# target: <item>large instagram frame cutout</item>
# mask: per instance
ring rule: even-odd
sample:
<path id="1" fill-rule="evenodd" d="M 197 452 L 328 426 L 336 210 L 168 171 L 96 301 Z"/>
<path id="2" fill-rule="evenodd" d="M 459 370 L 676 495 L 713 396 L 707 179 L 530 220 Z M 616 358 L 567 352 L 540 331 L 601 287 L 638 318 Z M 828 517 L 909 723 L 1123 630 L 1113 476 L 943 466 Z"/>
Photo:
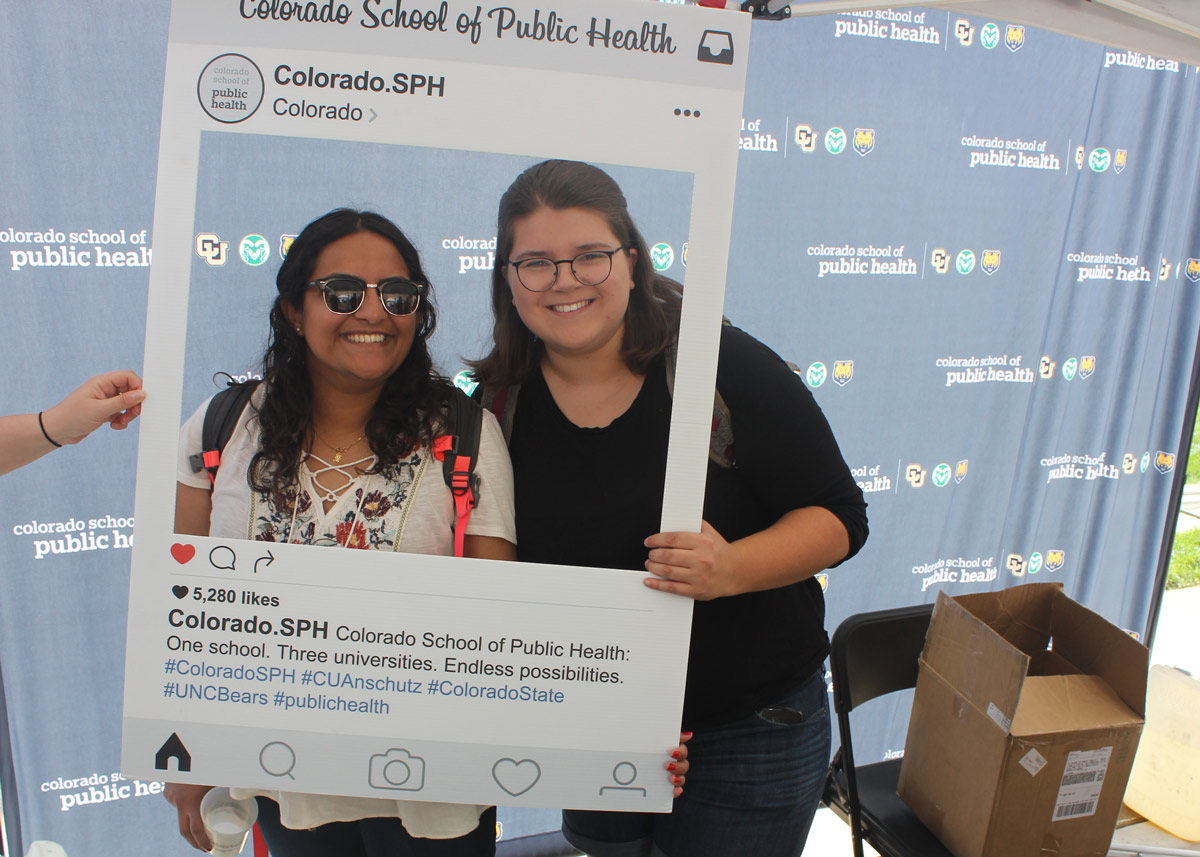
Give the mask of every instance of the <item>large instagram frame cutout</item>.
<path id="1" fill-rule="evenodd" d="M 472 3 L 433 2 L 421 10 L 382 0 L 284 5 L 235 0 L 177 0 L 173 5 L 164 97 L 144 375 L 153 400 L 141 423 L 126 662 L 122 770 L 140 778 L 385 798 L 487 804 L 669 811 L 672 793 L 662 765 L 678 739 L 692 602 L 648 590 L 639 573 L 175 536 L 173 531 L 179 415 L 198 404 L 184 401 L 184 376 L 193 267 L 199 254 L 223 252 L 218 243 L 198 243 L 197 198 L 203 150 L 213 135 L 254 135 L 253 144 L 289 146 L 297 138 L 330 141 L 330 152 L 353 152 L 336 141 L 540 159 L 549 157 L 691 174 L 689 254 L 664 497 L 663 530 L 699 529 L 720 324 L 750 16 L 634 0 L 571 2 L 551 13 L 524 2 L 486 10 Z M 230 236 L 227 265 L 240 266 L 236 236 Z M 321 211 L 283 213 L 301 226 Z M 310 11 L 282 20 L 281 8 Z M 283 174 L 254 180 L 288 182 Z M 495 198 L 477 203 L 494 212 Z"/>

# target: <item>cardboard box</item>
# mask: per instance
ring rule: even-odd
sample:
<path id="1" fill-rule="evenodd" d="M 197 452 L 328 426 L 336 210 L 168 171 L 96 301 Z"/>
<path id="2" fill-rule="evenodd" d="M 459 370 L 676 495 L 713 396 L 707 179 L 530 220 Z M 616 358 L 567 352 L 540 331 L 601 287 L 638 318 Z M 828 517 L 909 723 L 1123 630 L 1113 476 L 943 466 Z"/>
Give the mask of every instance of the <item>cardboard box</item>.
<path id="1" fill-rule="evenodd" d="M 997 592 L 951 597 L 939 592 L 922 656 L 898 789 L 899 795 L 956 857 L 1105 857 L 1110 842 L 1144 721 L 1148 650 L 1122 631 L 1064 595 L 1058 584 L 1029 584 Z"/>

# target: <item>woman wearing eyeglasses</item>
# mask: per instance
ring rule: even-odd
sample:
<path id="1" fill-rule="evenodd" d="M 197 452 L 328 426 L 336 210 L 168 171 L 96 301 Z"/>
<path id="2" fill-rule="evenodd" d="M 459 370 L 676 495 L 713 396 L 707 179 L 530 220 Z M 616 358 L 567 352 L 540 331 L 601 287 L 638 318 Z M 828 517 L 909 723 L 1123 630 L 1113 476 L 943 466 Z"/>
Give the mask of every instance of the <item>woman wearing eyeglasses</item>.
<path id="1" fill-rule="evenodd" d="M 224 451 L 214 484 L 187 464 L 187 453 L 199 450 L 205 405 L 183 426 L 176 515 L 176 532 L 234 538 L 444 555 L 452 554 L 454 505 L 438 465 L 430 463 L 430 443 L 444 423 L 450 386 L 432 371 L 426 340 L 434 329 L 436 313 L 416 249 L 398 228 L 380 215 L 343 209 L 331 212 L 308 225 L 294 241 L 278 273 L 263 378 Z M 437 857 L 473 857 L 494 854 L 495 809 L 478 806 L 257 791 L 260 826 L 273 857 L 324 855 L 424 855 Z M 514 558 L 511 472 L 497 423 L 486 414 L 477 465 L 481 497 L 466 529 L 465 552 L 469 557 Z M 194 846 L 207 851 L 210 844 L 198 811 L 206 786 L 169 784 L 165 796 L 177 808 L 181 835 Z"/>
<path id="2" fill-rule="evenodd" d="M 729 325 L 722 329 L 717 384 L 733 434 L 732 461 L 710 461 L 701 533 L 659 533 L 671 404 L 666 365 L 678 328 L 681 287 L 653 271 L 648 247 L 634 225 L 619 186 L 601 170 L 579 162 L 549 161 L 531 167 L 515 180 L 500 201 L 492 294 L 494 349 L 474 366 L 487 405 L 502 416 L 514 471 L 519 556 L 526 561 L 648 570 L 647 587 L 696 599 L 682 725 L 690 732 L 688 786 L 669 815 L 564 811 L 563 832 L 578 849 L 599 857 L 719 857 L 741 853 L 764 857 L 800 855 L 818 801 L 829 755 L 829 722 L 822 664 L 828 651 L 822 590 L 813 575 L 855 554 L 867 536 L 865 504 L 823 416 L 806 387 L 777 355 L 743 332 Z"/>

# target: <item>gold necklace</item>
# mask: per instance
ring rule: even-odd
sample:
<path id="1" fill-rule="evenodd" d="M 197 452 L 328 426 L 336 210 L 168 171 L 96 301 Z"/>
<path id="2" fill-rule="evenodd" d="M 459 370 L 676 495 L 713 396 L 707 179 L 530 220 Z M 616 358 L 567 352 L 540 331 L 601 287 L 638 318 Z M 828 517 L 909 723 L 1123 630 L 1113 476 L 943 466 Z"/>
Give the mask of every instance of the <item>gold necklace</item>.
<path id="1" fill-rule="evenodd" d="M 361 435 L 356 439 L 350 443 L 340 447 L 335 446 L 327 441 L 316 432 L 314 427 L 314 435 L 332 449 L 334 453 L 333 462 L 335 465 L 341 463 L 343 454 L 363 440 L 366 435 Z"/>

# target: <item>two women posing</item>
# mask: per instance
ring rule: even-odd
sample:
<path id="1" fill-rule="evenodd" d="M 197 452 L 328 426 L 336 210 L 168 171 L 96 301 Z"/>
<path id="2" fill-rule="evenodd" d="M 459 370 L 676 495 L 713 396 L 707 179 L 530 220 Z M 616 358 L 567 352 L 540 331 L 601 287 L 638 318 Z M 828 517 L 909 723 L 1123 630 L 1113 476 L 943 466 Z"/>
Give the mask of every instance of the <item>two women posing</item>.
<path id="1" fill-rule="evenodd" d="M 701 533 L 659 533 L 671 400 L 668 369 L 678 328 L 681 287 L 654 272 L 648 247 L 631 219 L 621 190 L 604 171 L 578 162 L 548 160 L 521 173 L 501 199 L 493 280 L 494 347 L 473 369 L 505 429 L 487 414 L 479 461 L 485 496 L 467 531 L 467 555 L 518 558 L 525 561 L 650 571 L 646 586 L 696 600 L 682 727 L 695 736 L 669 765 L 678 788 L 691 760 L 686 788 L 669 814 L 565 811 L 563 832 L 580 850 L 602 857 L 757 855 L 800 855 L 829 760 L 829 728 L 822 663 L 828 651 L 822 590 L 812 575 L 853 555 L 867 538 L 865 503 L 810 392 L 778 356 L 736 327 L 722 329 L 717 383 L 732 429 L 734 448 L 710 460 Z M 373 215 L 335 211 L 304 229 L 281 267 L 262 390 L 239 424 L 242 448 L 227 452 L 213 491 L 180 470 L 179 532 L 449 554 L 454 507 L 440 479 L 422 475 L 431 439 L 444 419 L 447 384 L 432 373 L 425 340 L 433 328 L 433 308 L 417 254 L 394 226 Z M 492 853 L 492 825 L 480 807 L 281 794 L 260 797 L 260 820 L 273 854 L 472 855 Z M 197 808 L 204 787 L 169 786 L 185 839 L 204 846 Z M 511 484 L 502 461 L 505 439 L 513 462 Z M 388 515 L 407 502 L 402 529 Z M 336 827 L 337 844 L 317 842 Z"/>

